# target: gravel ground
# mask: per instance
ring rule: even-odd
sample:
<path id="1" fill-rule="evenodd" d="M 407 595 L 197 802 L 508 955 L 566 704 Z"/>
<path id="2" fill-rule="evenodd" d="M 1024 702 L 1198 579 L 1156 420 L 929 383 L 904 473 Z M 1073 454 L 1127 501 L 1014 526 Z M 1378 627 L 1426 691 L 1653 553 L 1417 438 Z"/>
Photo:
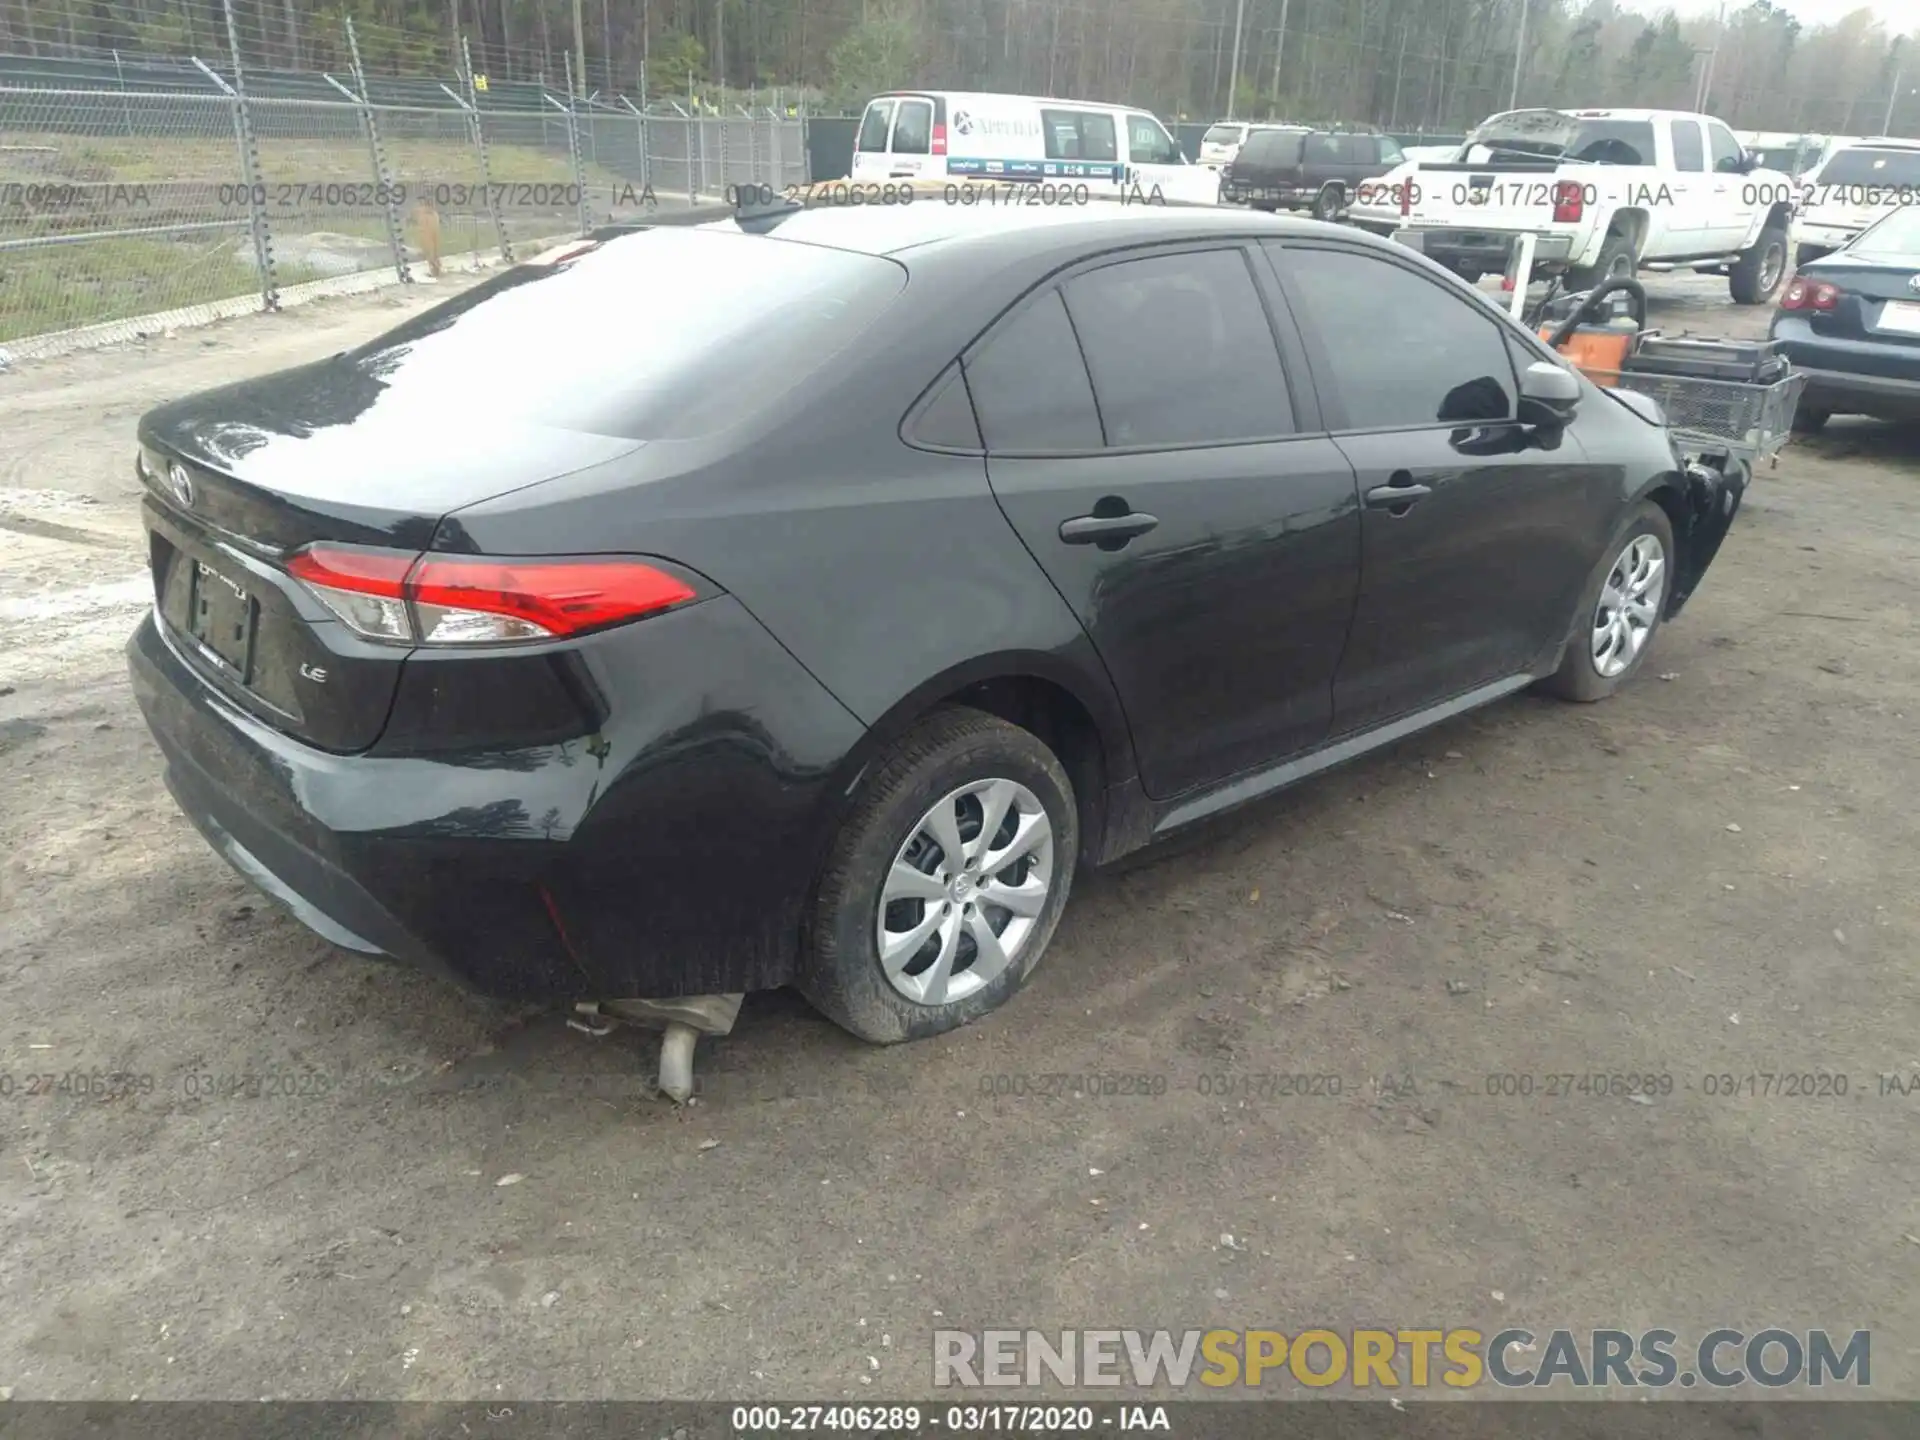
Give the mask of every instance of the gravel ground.
<path id="1" fill-rule="evenodd" d="M 131 459 L 135 418 L 160 398 L 338 350 L 426 302 L 423 296 L 345 300 L 15 371 L 0 388 L 0 1196 L 0 1383 L 18 1398 L 856 1397 L 926 1394 L 933 1326 L 1620 1326 L 1873 1329 L 1875 1393 L 1920 1399 L 1920 1167 L 1915 1106 L 1879 1077 L 1919 1075 L 1920 792 L 1919 434 L 1842 421 L 1764 473 L 1711 575 L 1634 688 L 1595 708 L 1520 698 L 1448 725 L 1082 884 L 1040 974 L 1012 1007 L 964 1033 L 891 1051 L 862 1048 L 784 994 L 751 998 L 732 1037 L 701 1043 L 699 1103 L 679 1113 L 646 1095 L 652 1047 L 631 1032 L 598 1038 L 331 950 L 232 876 L 173 810 L 118 655 L 145 596 Z M 1489 1075 L 1670 1076 L 1650 1105 L 1590 1095 L 1487 1097 Z M 1711 281 L 1653 280 L 1668 326 L 1764 328 Z M 146 1076 L 140 1096 L 30 1095 L 31 1075 L 114 1071 Z M 1146 1075 L 1146 1095 L 1000 1093 L 1065 1075 Z M 1845 1097 L 1744 1093 L 1748 1075 L 1846 1076 Z M 297 1077 L 295 1094 L 220 1094 L 232 1076 Z M 1269 1078 L 1297 1073 L 1340 1093 L 1282 1098 Z"/>

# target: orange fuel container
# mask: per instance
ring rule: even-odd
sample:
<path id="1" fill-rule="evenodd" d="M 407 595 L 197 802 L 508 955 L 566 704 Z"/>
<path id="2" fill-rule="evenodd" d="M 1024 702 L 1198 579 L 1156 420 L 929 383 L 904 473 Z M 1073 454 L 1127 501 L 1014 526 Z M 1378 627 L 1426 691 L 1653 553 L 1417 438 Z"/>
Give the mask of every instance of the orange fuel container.
<path id="1" fill-rule="evenodd" d="M 1629 320 L 1623 329 L 1613 326 L 1580 326 L 1558 349 L 1599 386 L 1610 387 L 1616 384 L 1618 373 L 1631 351 L 1639 330 Z M 1541 339 L 1550 341 L 1553 331 L 1551 327 L 1539 331 Z"/>

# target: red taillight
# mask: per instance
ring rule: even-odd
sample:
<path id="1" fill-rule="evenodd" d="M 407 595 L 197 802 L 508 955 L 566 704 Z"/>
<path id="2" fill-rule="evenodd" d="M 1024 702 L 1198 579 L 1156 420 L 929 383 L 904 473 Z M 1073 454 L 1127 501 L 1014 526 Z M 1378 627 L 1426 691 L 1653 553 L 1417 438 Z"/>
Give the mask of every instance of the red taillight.
<path id="1" fill-rule="evenodd" d="M 1552 219 L 1556 223 L 1577 223 L 1582 219 L 1584 211 L 1584 188 L 1579 182 L 1561 181 L 1555 185 Z"/>
<path id="2" fill-rule="evenodd" d="M 366 638 L 424 644 L 480 644 L 565 637 L 635 619 L 693 600 L 697 593 L 681 579 L 643 562 L 622 557 L 512 559 L 409 553 L 360 547 L 317 545 L 292 556 L 286 568 L 345 624 Z"/>
<path id="3" fill-rule="evenodd" d="M 1781 308 L 1788 310 L 1834 311 L 1844 292 L 1831 283 L 1797 276 L 1789 285 L 1781 300 Z"/>
<path id="4" fill-rule="evenodd" d="M 945 125 L 936 123 L 932 128 L 931 153 L 935 155 L 945 155 L 947 151 L 947 134 Z"/>

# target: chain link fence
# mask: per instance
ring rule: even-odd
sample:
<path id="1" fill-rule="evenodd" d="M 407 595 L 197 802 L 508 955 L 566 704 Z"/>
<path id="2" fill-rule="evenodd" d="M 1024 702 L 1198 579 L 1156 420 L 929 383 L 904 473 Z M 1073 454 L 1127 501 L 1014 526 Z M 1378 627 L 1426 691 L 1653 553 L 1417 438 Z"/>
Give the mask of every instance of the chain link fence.
<path id="1" fill-rule="evenodd" d="M 195 62 L 207 93 L 0 86 L 0 355 L 30 359 L 322 296 L 396 283 L 429 283 L 443 273 L 511 262 L 609 221 L 725 197 L 730 187 L 794 185 L 808 179 L 803 121 L 767 110 L 730 117 L 647 114 L 627 103 L 586 102 L 538 91 L 539 105 L 491 103 L 472 83 L 439 85 L 445 104 L 374 103 L 351 77 L 322 76 L 331 99 L 249 96 L 242 78 Z"/>

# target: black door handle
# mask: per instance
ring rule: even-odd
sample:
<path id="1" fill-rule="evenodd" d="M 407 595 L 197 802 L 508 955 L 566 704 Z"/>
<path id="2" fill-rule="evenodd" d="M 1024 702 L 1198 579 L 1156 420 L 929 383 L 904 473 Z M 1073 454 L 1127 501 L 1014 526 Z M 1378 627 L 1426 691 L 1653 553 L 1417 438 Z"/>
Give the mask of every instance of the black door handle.
<path id="1" fill-rule="evenodd" d="M 1395 515 L 1403 514 L 1416 502 L 1432 493 L 1430 486 L 1413 482 L 1410 472 L 1396 471 L 1390 478 L 1390 483 L 1370 489 L 1366 494 L 1366 502 L 1369 507 L 1387 509 Z"/>
<path id="2" fill-rule="evenodd" d="M 1112 515 L 1091 514 L 1069 519 L 1061 523 L 1058 534 L 1062 542 L 1069 544 L 1097 544 L 1103 549 L 1119 549 L 1136 536 L 1149 532 L 1160 523 L 1156 516 L 1140 512 Z"/>

